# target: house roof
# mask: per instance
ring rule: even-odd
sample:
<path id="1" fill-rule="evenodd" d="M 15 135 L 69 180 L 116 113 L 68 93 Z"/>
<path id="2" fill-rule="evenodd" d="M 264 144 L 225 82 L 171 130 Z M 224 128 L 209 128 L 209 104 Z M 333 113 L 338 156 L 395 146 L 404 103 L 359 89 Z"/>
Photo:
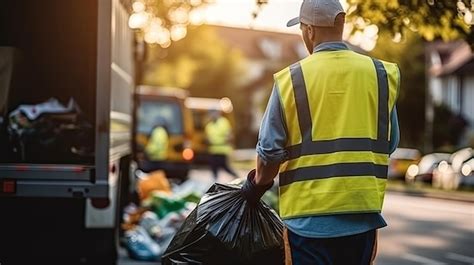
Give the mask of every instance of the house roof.
<path id="1" fill-rule="evenodd" d="M 457 41 L 448 43 L 442 42 L 436 42 L 432 43 L 427 46 L 427 50 L 430 54 L 439 55 L 438 59 L 435 61 L 431 60 L 431 66 L 429 70 L 429 73 L 434 76 L 440 76 L 454 74 L 463 74 L 468 73 L 474 69 L 474 54 L 471 48 L 467 42 L 463 41 Z"/>

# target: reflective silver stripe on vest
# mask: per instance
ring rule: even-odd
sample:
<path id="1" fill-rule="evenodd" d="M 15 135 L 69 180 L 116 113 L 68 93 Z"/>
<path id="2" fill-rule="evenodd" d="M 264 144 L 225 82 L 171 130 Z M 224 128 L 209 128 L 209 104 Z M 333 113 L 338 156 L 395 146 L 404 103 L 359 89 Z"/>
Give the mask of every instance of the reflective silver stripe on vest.
<path id="1" fill-rule="evenodd" d="M 388 140 L 389 116 L 389 109 L 388 104 L 389 100 L 388 91 L 388 84 L 387 73 L 383 64 L 383 63 L 376 59 L 372 59 L 377 73 L 378 89 L 378 134 L 377 139 L 384 140 Z"/>
<path id="2" fill-rule="evenodd" d="M 325 154 L 337 152 L 352 151 L 370 151 L 383 154 L 388 154 L 388 146 L 387 141 L 378 140 L 374 140 L 369 138 L 343 138 L 341 139 L 331 140 L 313 141 L 288 147 L 287 150 L 289 159 L 293 159 L 297 158 L 301 156 L 317 154 Z"/>
<path id="3" fill-rule="evenodd" d="M 387 178 L 387 174 L 388 166 L 384 165 L 378 165 L 373 163 L 366 162 L 362 163 L 342 163 L 329 165 L 306 167 L 296 169 L 280 173 L 280 181 L 279 185 L 282 186 L 290 184 L 299 181 L 322 179 L 336 177 L 346 177 L 369 176 L 374 176 L 378 178 L 385 179 Z"/>
<path id="4" fill-rule="evenodd" d="M 290 66 L 291 79 L 294 91 L 298 120 L 301 134 L 301 138 L 303 143 L 307 143 L 312 141 L 312 119 L 310 114 L 310 110 L 308 97 L 304 78 L 300 63 L 297 63 Z"/>
<path id="5" fill-rule="evenodd" d="M 312 120 L 310 112 L 308 96 L 303 74 L 300 63 L 293 64 L 290 68 L 291 78 L 293 86 L 298 119 L 302 138 L 302 143 L 294 146 L 287 147 L 288 155 L 289 160 L 297 158 L 306 155 L 331 153 L 343 151 L 371 151 L 376 153 L 389 154 L 388 129 L 389 116 L 388 113 L 388 85 L 387 74 L 382 63 L 376 59 L 372 59 L 377 73 L 378 89 L 378 125 L 377 140 L 366 138 L 345 138 L 333 140 L 312 141 Z"/>

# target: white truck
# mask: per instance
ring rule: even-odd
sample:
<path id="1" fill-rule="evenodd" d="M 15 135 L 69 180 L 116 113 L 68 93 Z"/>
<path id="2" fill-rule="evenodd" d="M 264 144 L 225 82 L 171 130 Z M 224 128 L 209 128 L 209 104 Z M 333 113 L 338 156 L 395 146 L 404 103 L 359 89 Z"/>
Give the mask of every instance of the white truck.
<path id="1" fill-rule="evenodd" d="M 132 97 L 134 86 L 134 35 L 127 25 L 130 0 L 7 0 L 0 3 L 0 264 L 116 264 L 120 211 L 129 194 L 131 157 Z M 53 152 L 55 147 L 43 149 L 33 141 L 12 147 L 9 114 L 23 104 L 38 104 L 52 98 L 64 103 L 72 98 L 80 108 L 81 117 L 90 125 L 90 137 L 82 136 L 84 143 L 92 148 L 82 159 Z M 70 134 L 71 141 L 77 136 Z"/>

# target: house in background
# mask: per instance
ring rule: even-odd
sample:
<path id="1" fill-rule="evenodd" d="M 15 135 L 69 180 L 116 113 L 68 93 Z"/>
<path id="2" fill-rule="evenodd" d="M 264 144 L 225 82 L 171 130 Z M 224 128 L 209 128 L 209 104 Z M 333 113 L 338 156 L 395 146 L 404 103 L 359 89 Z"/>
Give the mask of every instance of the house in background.
<path id="1" fill-rule="evenodd" d="M 469 45 L 463 41 L 446 43 L 440 42 L 431 43 L 427 46 L 428 72 L 428 90 L 432 105 L 446 105 L 454 114 L 462 116 L 468 123 L 466 132 L 459 143 L 459 147 L 467 146 L 474 134 L 474 54 Z"/>

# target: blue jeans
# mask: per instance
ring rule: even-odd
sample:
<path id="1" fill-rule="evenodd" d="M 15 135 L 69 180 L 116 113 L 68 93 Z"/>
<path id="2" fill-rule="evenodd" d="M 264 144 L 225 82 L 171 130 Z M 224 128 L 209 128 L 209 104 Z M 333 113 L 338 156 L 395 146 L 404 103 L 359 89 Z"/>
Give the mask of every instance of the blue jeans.
<path id="1" fill-rule="evenodd" d="M 288 239 L 290 251 L 286 250 L 287 255 L 291 252 L 291 260 L 293 265 L 367 265 L 372 264 L 373 259 L 375 258 L 376 244 L 376 229 L 365 233 L 342 237 L 322 239 L 318 238 L 308 238 L 302 237 L 288 230 Z M 288 265 L 289 259 L 287 259 L 287 265 Z"/>

